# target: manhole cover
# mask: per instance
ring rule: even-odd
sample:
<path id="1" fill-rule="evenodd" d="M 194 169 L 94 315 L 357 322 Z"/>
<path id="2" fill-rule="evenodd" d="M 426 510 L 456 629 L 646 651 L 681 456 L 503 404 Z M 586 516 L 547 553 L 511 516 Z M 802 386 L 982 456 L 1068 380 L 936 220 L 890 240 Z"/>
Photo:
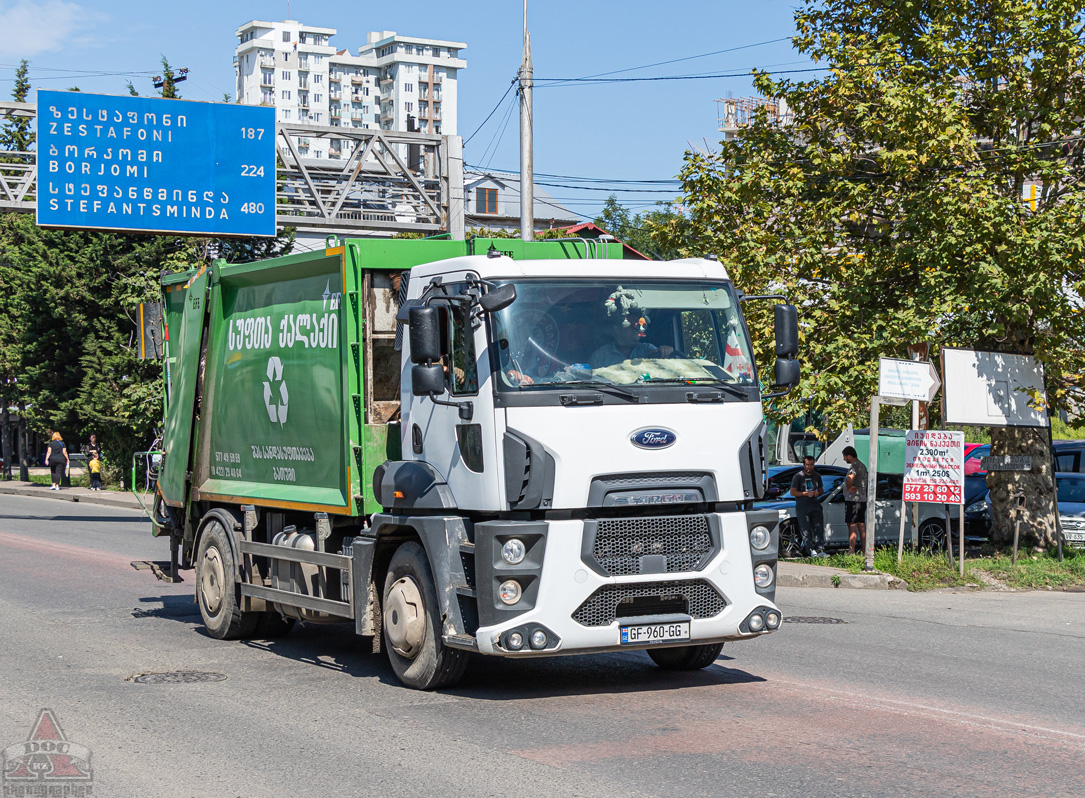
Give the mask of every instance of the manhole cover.
<path id="1" fill-rule="evenodd" d="M 223 674 L 210 672 L 182 671 L 175 672 L 151 673 L 142 674 L 134 677 L 130 681 L 145 684 L 180 684 L 224 681 L 227 677 Z"/>
<path id="2" fill-rule="evenodd" d="M 829 624 L 847 624 L 845 620 L 836 618 L 813 616 L 785 616 L 783 619 L 785 623 Z"/>

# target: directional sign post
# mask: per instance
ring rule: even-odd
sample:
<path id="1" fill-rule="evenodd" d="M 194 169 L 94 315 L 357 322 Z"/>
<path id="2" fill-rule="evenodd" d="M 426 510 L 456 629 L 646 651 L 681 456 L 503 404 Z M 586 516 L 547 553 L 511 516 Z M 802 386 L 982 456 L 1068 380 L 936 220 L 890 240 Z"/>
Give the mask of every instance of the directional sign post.
<path id="1" fill-rule="evenodd" d="M 44 226 L 221 236 L 275 236 L 275 108 L 169 99 L 98 95 L 63 91 L 38 91 L 38 224 Z"/>
<path id="2" fill-rule="evenodd" d="M 917 361 L 888 358 L 879 358 L 879 396 L 914 401 L 931 402 L 941 386 L 941 381 L 932 363 L 928 361 Z"/>

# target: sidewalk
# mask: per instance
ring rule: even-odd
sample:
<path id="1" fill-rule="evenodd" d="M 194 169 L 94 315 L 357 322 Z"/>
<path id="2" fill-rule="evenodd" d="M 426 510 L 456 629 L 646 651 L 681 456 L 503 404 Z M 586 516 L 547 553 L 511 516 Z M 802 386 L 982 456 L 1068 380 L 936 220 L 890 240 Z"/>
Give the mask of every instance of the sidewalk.
<path id="1" fill-rule="evenodd" d="M 132 493 L 106 490 L 95 492 L 79 487 L 63 488 L 59 491 L 50 491 L 50 486 L 36 483 L 16 481 L 0 481 L 0 495 L 16 495 L 94 504 L 142 511 L 138 500 Z M 150 498 L 145 500 L 150 507 Z"/>
<path id="2" fill-rule="evenodd" d="M 907 584 L 901 580 L 881 572 L 853 574 L 839 568 L 780 560 L 777 566 L 777 586 L 782 587 L 804 587 L 870 589 L 878 590 L 895 589 L 907 589 Z"/>

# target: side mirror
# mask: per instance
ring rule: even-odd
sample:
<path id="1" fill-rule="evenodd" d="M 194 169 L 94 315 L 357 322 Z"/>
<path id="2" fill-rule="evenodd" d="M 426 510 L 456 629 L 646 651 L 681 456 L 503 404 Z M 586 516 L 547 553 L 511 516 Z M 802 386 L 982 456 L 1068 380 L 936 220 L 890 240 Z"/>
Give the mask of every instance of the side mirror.
<path id="1" fill-rule="evenodd" d="M 441 349 L 440 313 L 436 307 L 414 306 L 409 309 L 409 338 L 412 362 L 416 364 L 424 364 L 439 360 L 442 354 Z"/>
<path id="2" fill-rule="evenodd" d="M 479 303 L 482 309 L 487 313 L 492 313 L 504 309 L 513 303 L 517 297 L 515 285 L 511 284 L 507 284 L 491 290 L 485 294 L 479 299 Z"/>
<path id="3" fill-rule="evenodd" d="M 777 356 L 774 368 L 775 385 L 793 387 L 798 385 L 800 381 L 800 361 L 796 359 L 790 359 Z"/>
<path id="4" fill-rule="evenodd" d="M 430 365 L 413 365 L 412 370 L 412 392 L 416 397 L 427 396 L 433 397 L 442 395 L 445 391 L 445 379 L 443 366 L 438 363 Z"/>
<path id="5" fill-rule="evenodd" d="M 798 353 L 798 334 L 797 311 L 796 306 L 789 304 L 775 304 L 774 310 L 775 352 L 777 358 L 788 358 L 795 357 Z"/>

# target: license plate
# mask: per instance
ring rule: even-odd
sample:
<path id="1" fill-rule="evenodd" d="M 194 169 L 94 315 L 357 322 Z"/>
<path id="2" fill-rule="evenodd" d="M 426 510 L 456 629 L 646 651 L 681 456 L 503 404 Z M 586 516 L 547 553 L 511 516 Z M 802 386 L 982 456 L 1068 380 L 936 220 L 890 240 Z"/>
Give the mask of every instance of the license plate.
<path id="1" fill-rule="evenodd" d="M 625 645 L 635 645 L 688 640 L 690 636 L 690 621 L 655 624 L 624 626 L 620 627 L 620 644 Z"/>
<path id="2" fill-rule="evenodd" d="M 1066 540 L 1071 541 L 1085 541 L 1085 531 L 1077 532 L 1065 531 L 1064 533 Z"/>

